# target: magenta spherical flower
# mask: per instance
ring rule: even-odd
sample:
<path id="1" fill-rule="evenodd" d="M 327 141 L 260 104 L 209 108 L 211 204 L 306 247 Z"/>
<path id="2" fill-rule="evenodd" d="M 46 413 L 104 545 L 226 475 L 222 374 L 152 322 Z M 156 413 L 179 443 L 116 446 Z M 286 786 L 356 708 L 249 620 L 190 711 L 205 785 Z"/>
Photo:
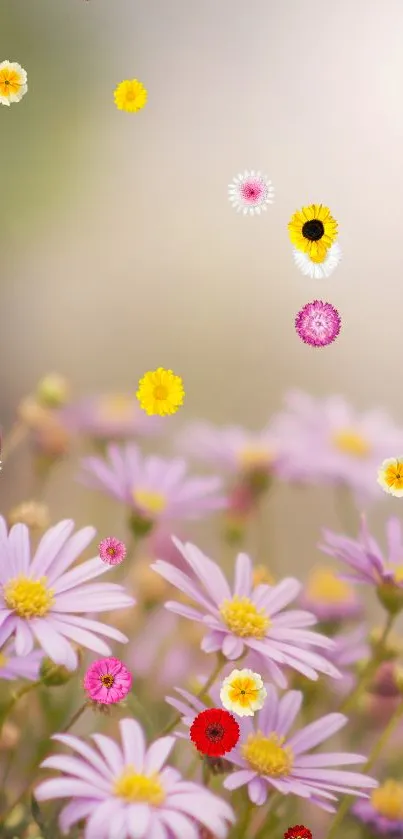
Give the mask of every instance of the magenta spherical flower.
<path id="1" fill-rule="evenodd" d="M 119 659 L 112 657 L 107 657 L 95 661 L 90 665 L 85 674 L 84 681 L 84 688 L 90 699 L 99 704 L 113 704 L 124 699 L 131 689 L 132 683 L 132 675 L 126 667 Z"/>
<path id="2" fill-rule="evenodd" d="M 315 347 L 321 347 L 326 346 L 333 342 L 339 334 L 341 327 L 341 319 L 339 313 L 330 303 L 326 303 L 322 301 L 316 300 L 305 305 L 298 313 L 295 320 L 296 331 L 301 339 L 305 343 Z"/>
<path id="3" fill-rule="evenodd" d="M 123 542 L 114 537 L 107 537 L 99 544 L 99 557 L 105 562 L 111 565 L 116 565 L 121 563 L 124 559 L 126 555 L 126 547 Z"/>

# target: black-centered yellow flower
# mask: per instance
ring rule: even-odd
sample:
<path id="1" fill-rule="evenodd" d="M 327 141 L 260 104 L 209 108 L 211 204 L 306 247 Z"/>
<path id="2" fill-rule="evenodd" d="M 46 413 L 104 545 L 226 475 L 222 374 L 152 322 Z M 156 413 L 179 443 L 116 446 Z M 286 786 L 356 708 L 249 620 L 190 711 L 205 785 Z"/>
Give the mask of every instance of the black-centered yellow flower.
<path id="1" fill-rule="evenodd" d="M 329 208 L 322 205 L 317 205 L 313 204 L 305 207 L 294 213 L 288 225 L 289 234 L 291 241 L 298 250 L 308 254 L 311 260 L 319 263 L 323 261 L 326 257 L 328 249 L 332 246 L 337 237 L 337 223 L 331 214 Z"/>

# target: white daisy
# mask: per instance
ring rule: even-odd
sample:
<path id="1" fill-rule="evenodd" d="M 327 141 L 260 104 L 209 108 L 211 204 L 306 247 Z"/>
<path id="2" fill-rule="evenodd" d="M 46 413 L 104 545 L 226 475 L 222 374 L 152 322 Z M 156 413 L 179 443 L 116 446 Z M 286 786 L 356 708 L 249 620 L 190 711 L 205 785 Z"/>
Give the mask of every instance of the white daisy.
<path id="1" fill-rule="evenodd" d="M 274 189 L 267 177 L 258 172 L 246 170 L 243 174 L 239 174 L 228 187 L 228 194 L 229 200 L 232 205 L 238 212 L 242 211 L 244 215 L 249 214 L 259 214 L 263 211 L 267 211 L 267 205 L 273 203 L 274 193 Z"/>
<path id="2" fill-rule="evenodd" d="M 17 63 L 6 60 L 0 63 L 0 103 L 8 106 L 12 103 L 19 102 L 28 89 L 27 84 L 27 75 L 25 70 Z"/>
<path id="3" fill-rule="evenodd" d="M 293 250 L 294 262 L 304 275 L 316 279 L 322 279 L 330 276 L 339 263 L 342 255 L 340 247 L 338 243 L 334 243 L 327 252 L 325 259 L 321 262 L 316 262 L 311 259 L 308 253 L 305 253 L 295 248 Z"/>

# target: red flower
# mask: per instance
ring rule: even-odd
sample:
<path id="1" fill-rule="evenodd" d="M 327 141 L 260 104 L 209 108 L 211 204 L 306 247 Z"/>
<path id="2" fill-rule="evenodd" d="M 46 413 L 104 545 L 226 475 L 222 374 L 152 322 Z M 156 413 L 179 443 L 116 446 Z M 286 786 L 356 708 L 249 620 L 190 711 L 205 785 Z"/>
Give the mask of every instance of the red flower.
<path id="1" fill-rule="evenodd" d="M 211 757 L 218 757 L 222 756 L 233 749 L 239 740 L 240 734 L 239 726 L 233 715 L 227 711 L 219 708 L 203 710 L 194 720 L 190 729 L 190 738 L 198 750 L 200 752 Z"/>
<path id="2" fill-rule="evenodd" d="M 288 829 L 288 830 L 284 835 L 284 839 L 312 839 L 312 832 L 303 825 L 296 825 Z"/>

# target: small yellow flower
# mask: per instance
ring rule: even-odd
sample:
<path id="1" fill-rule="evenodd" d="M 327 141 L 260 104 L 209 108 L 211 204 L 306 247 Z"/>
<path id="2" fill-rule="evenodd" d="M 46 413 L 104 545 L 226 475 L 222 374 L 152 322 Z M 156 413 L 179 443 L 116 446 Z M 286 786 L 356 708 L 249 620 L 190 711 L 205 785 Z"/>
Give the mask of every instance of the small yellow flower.
<path id="1" fill-rule="evenodd" d="M 27 75 L 25 70 L 16 62 L 10 62 L 6 60 L 0 63 L 0 103 L 8 106 L 12 103 L 19 102 L 28 89 L 27 83 Z"/>
<path id="2" fill-rule="evenodd" d="M 384 491 L 397 497 L 403 497 L 403 457 L 401 458 L 391 458 L 384 460 L 378 471 L 378 476 L 377 481 Z"/>
<path id="3" fill-rule="evenodd" d="M 164 416 L 174 414 L 183 403 L 185 393 L 184 392 L 182 379 L 171 371 L 163 368 L 158 368 L 157 370 L 147 372 L 139 382 L 139 388 L 136 395 L 142 408 L 147 414 Z"/>
<path id="4" fill-rule="evenodd" d="M 310 259 L 314 262 L 321 263 L 326 259 L 328 250 L 333 244 L 337 237 L 337 223 L 331 214 L 329 208 L 322 205 L 313 205 L 315 204 L 301 208 L 301 210 L 294 213 L 288 225 L 289 234 L 291 241 L 297 249 L 309 255 Z"/>
<path id="5" fill-rule="evenodd" d="M 114 92 L 114 100 L 116 105 L 119 110 L 123 110 L 129 112 L 135 112 L 141 110 L 146 104 L 148 95 L 146 89 L 141 82 L 136 79 L 122 81 L 116 88 Z"/>
<path id="6" fill-rule="evenodd" d="M 224 708 L 235 713 L 239 716 L 253 716 L 255 712 L 263 707 L 267 692 L 264 686 L 261 676 L 249 669 L 239 670 L 235 669 L 223 681 L 220 693 L 220 698 Z"/>

